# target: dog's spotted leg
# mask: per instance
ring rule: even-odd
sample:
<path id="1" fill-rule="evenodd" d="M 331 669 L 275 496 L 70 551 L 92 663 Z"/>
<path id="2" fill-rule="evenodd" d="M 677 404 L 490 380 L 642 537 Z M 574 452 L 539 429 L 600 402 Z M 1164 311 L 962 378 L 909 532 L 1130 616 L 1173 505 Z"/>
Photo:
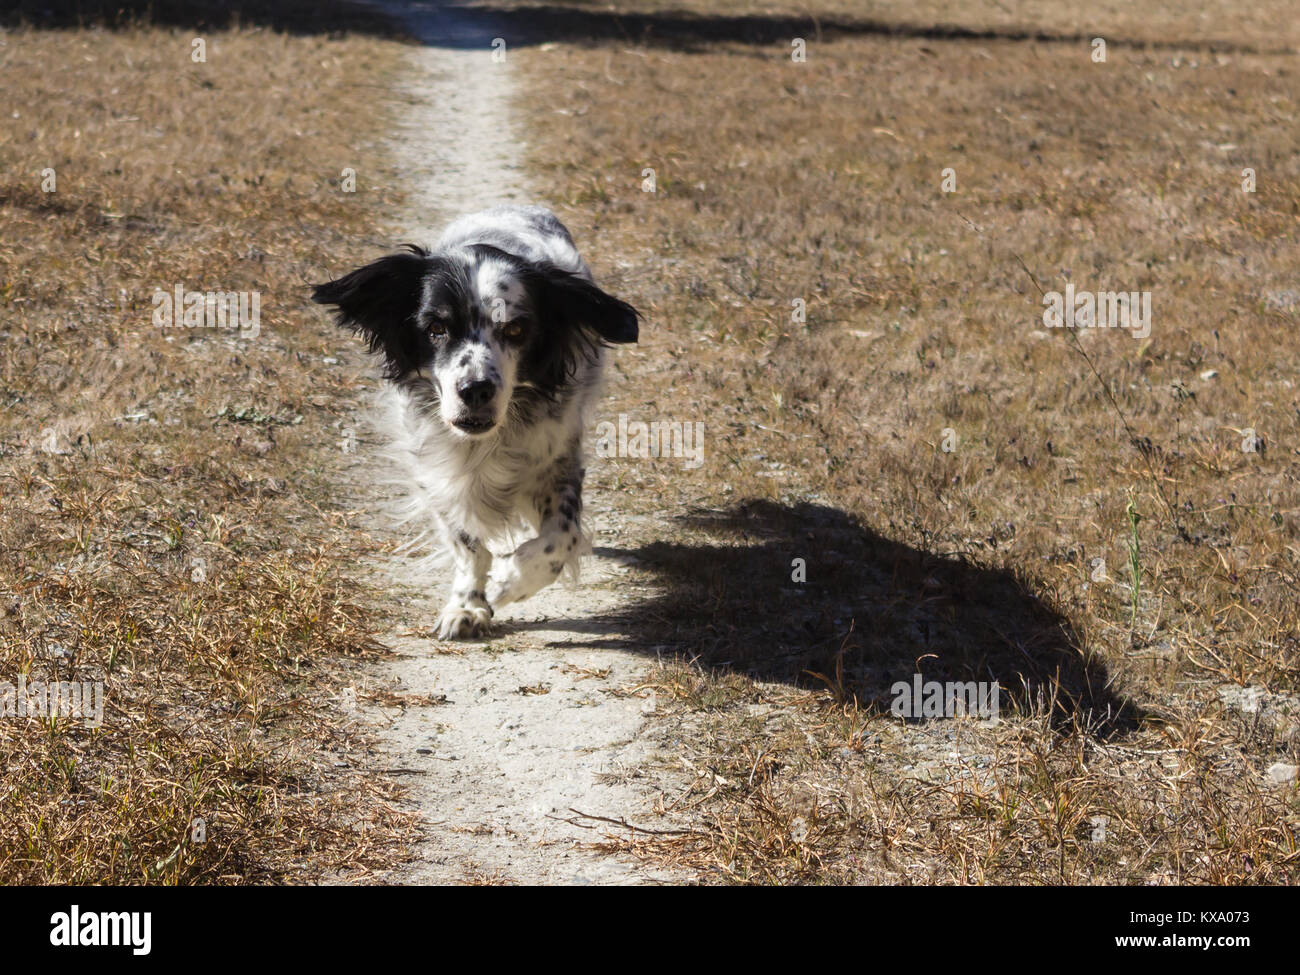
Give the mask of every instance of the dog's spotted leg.
<path id="1" fill-rule="evenodd" d="M 447 639 L 485 635 L 489 631 L 492 609 L 485 596 L 486 583 L 492 557 L 485 544 L 462 530 L 453 530 L 448 533 L 455 567 L 450 597 L 441 615 L 438 626 L 439 639 Z"/>
<path id="2" fill-rule="evenodd" d="M 520 545 L 504 562 L 504 568 L 489 585 L 487 595 L 490 605 L 497 606 L 526 599 L 556 580 L 568 565 L 576 570 L 581 555 L 587 554 L 587 544 L 581 529 L 581 494 L 584 472 L 581 468 L 562 463 L 556 467 L 554 476 L 544 480 L 532 499 L 539 525 L 539 536 Z"/>

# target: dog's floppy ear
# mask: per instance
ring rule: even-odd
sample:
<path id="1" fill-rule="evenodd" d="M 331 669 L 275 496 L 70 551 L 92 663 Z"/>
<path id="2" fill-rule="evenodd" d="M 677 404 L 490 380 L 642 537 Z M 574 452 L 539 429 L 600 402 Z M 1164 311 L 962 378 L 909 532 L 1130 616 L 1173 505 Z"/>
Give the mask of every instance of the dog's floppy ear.
<path id="1" fill-rule="evenodd" d="M 560 321 L 587 329 L 608 343 L 635 343 L 638 338 L 638 312 L 631 305 L 608 294 L 584 277 L 553 267 L 543 266 L 540 270 L 546 312 Z"/>
<path id="2" fill-rule="evenodd" d="M 434 262 L 419 248 L 411 248 L 412 252 L 389 255 L 335 280 L 313 287 L 312 300 L 317 303 L 336 306 L 338 325 L 350 328 L 365 338 L 372 352 L 382 352 L 386 360 L 386 376 L 397 379 L 417 369 L 431 349 L 428 337 L 418 326 L 416 316 L 420 308 L 425 277 L 431 272 Z"/>

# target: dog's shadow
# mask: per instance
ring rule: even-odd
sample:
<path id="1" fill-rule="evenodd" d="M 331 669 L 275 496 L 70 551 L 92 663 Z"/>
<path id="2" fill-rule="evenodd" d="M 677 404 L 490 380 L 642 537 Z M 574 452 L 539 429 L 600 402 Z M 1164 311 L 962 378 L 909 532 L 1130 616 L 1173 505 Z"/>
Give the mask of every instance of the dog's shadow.
<path id="1" fill-rule="evenodd" d="M 632 560 L 654 576 L 649 595 L 609 618 L 566 621 L 565 629 L 588 636 L 567 645 L 608 647 L 685 657 L 704 667 L 733 670 L 764 681 L 830 687 L 839 695 L 887 711 L 894 698 L 893 685 L 921 673 L 925 682 L 997 682 L 1002 710 L 1049 712 L 1057 725 L 1078 723 L 1103 736 L 1132 729 L 1144 717 L 1137 705 L 1116 692 L 1104 663 L 1084 654 L 1069 621 L 1048 607 L 1011 573 L 976 567 L 959 558 L 930 553 L 881 537 L 838 509 L 814 504 L 791 506 L 752 500 L 722 512 L 695 513 L 678 519 L 689 542 L 656 542 L 631 551 L 598 549 L 596 554 Z M 556 628 L 554 622 L 512 625 L 511 629 Z"/>

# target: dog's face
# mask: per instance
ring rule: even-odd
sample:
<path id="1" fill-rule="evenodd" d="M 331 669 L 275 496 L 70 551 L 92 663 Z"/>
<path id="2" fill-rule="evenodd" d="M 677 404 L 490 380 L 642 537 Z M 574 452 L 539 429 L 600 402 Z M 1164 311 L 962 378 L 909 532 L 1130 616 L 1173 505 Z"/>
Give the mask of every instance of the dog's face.
<path id="1" fill-rule="evenodd" d="M 478 244 L 435 255 L 412 247 L 411 252 L 391 255 L 313 289 L 313 301 L 338 307 L 339 323 L 365 335 L 372 350 L 384 354 L 387 378 L 397 382 L 428 383 L 436 393 L 442 420 L 458 435 L 468 438 L 490 436 L 505 420 L 512 403 L 529 394 L 554 399 L 570 381 L 582 356 L 591 354 L 599 342 L 636 342 L 639 316 L 631 306 L 608 295 L 587 280 L 551 266 L 530 263 L 491 246 Z"/>

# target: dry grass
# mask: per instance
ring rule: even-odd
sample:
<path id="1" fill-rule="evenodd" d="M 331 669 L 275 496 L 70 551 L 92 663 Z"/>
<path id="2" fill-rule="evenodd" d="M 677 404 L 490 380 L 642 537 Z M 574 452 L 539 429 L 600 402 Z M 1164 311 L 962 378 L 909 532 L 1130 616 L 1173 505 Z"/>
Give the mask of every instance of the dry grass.
<path id="1" fill-rule="evenodd" d="M 866 34 L 943 40 L 1048 39 L 1105 37 L 1111 44 L 1174 46 L 1184 43 L 1278 51 L 1300 47 L 1300 28 L 1289 0 L 1265 0 L 1247 5 L 1239 0 L 1168 0 L 1138 4 L 1122 0 L 1093 0 L 1085 5 L 1059 0 L 964 0 L 959 4 L 938 0 L 731 0 L 620 0 L 616 4 L 603 0 L 465 0 L 484 15 L 508 16 L 500 22 L 508 44 L 576 39 L 704 50 L 712 43 L 742 42 L 775 44 L 789 50 L 792 37 L 819 40 Z"/>
<path id="2" fill-rule="evenodd" d="M 621 373 L 606 414 L 705 421 L 707 462 L 696 472 L 673 460 L 596 463 L 593 492 L 630 498 L 624 510 L 649 516 L 641 533 L 621 538 L 665 594 L 639 607 L 638 630 L 691 663 L 662 666 L 656 697 L 679 730 L 665 762 L 705 771 L 667 807 L 702 824 L 688 836 L 630 843 L 632 849 L 743 882 L 1292 883 L 1300 876 L 1297 788 L 1269 784 L 1268 767 L 1300 761 L 1300 573 L 1295 326 L 1300 169 L 1289 137 L 1300 93 L 1293 55 L 1241 53 L 1264 36 L 1245 3 L 1208 26 L 1183 4 L 1142 8 L 1161 36 L 1227 39 L 1224 50 L 1113 48 L 1106 64 L 1091 63 L 1087 44 L 980 38 L 839 36 L 792 64 L 788 44 L 705 43 L 688 53 L 629 42 L 523 50 L 532 110 L 542 117 L 532 161 L 605 279 L 648 313 L 640 348 L 617 356 Z M 1047 331 L 1038 287 L 1060 290 L 1070 281 L 1080 289 L 1152 291 L 1155 320 L 1147 342 L 1118 331 Z M 892 683 L 920 672 L 935 680 L 997 680 L 1006 692 L 1000 725 L 950 719 L 902 723 L 888 714 Z M 1129 501 L 1138 516 L 1135 593 Z M 958 193 L 939 192 L 944 168 L 956 170 Z M 1243 168 L 1258 171 L 1258 193 L 1242 193 Z M 807 559 L 807 583 L 791 582 L 792 559 Z M 1008 4 L 1018 19 L 1039 22 L 1030 5 Z M 657 193 L 641 191 L 644 168 L 656 170 Z M 807 301 L 807 323 L 792 321 L 791 302 Z M 1250 429 L 1262 448 L 1242 451 Z"/>
<path id="3" fill-rule="evenodd" d="M 392 862 L 411 823 L 392 806 L 393 786 L 357 774 L 365 741 L 340 697 L 349 678 L 339 662 L 379 653 L 335 568 L 353 545 L 346 518 L 331 496 L 341 423 L 352 408 L 354 372 L 339 364 L 347 343 L 305 307 L 305 282 L 344 260 L 383 204 L 367 142 L 381 130 L 381 113 L 359 110 L 400 54 L 397 45 L 356 37 L 292 36 L 263 29 L 208 30 L 206 64 L 190 61 L 192 31 L 138 25 L 126 29 L 14 30 L 0 33 L 0 173 L 0 321 L 0 681 L 71 677 L 104 680 L 106 715 L 98 731 L 74 721 L 0 720 L 0 879 L 7 883 L 105 883 L 294 882 L 359 873 Z M 261 292 L 261 332 L 255 340 L 214 329 L 161 329 L 151 324 L 153 291 L 187 289 Z M 339 192 L 345 165 L 361 173 L 355 197 Z M 41 191 L 45 168 L 56 171 L 56 192 Z"/>

